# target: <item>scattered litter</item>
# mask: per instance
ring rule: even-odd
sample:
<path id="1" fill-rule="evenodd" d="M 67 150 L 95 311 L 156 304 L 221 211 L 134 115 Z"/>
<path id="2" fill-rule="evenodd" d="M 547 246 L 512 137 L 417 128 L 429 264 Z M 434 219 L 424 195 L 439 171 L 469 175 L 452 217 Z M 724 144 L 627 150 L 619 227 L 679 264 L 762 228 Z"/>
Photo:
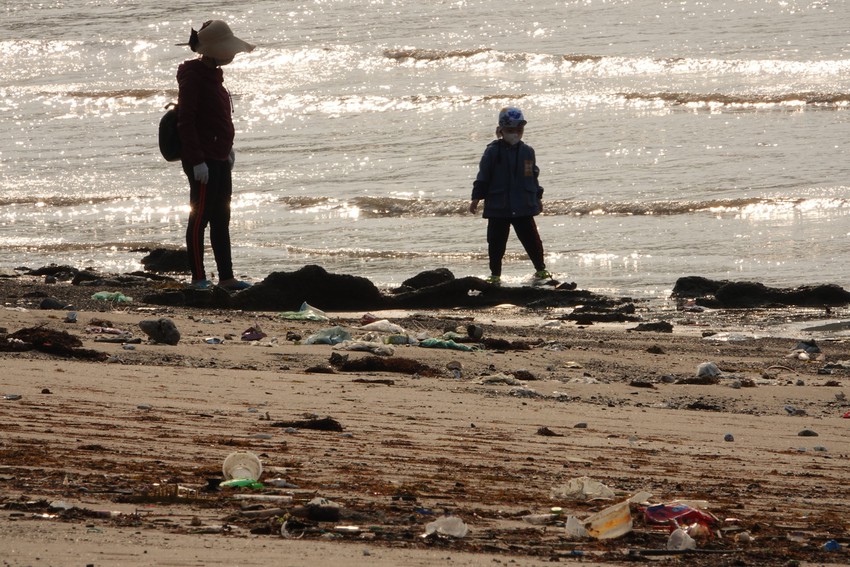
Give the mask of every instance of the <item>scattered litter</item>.
<path id="1" fill-rule="evenodd" d="M 289 495 L 281 495 L 273 494 L 275 495 L 263 494 L 236 494 L 231 498 L 238 500 L 244 500 L 264 502 L 285 503 L 293 502 L 293 497 Z"/>
<path id="2" fill-rule="evenodd" d="M 697 549 L 696 541 L 684 530 L 680 528 L 676 528 L 670 535 L 666 544 L 666 548 L 669 550 L 688 550 Z"/>
<path id="3" fill-rule="evenodd" d="M 696 376 L 702 378 L 713 378 L 718 377 L 722 375 L 722 373 L 718 367 L 714 362 L 704 362 L 699 365 L 696 372 Z"/>
<path id="4" fill-rule="evenodd" d="M 322 311 L 316 308 L 311 306 L 304 302 L 298 311 L 290 311 L 278 313 L 278 317 L 282 319 L 291 320 L 329 321 L 329 317 Z"/>
<path id="5" fill-rule="evenodd" d="M 523 382 L 508 374 L 497 374 L 495 375 L 486 376 L 481 378 L 480 383 L 486 385 L 492 385 L 501 384 L 515 386 L 522 386 Z"/>
<path id="6" fill-rule="evenodd" d="M 783 406 L 787 413 L 792 416 L 805 416 L 807 412 L 805 409 L 800 409 L 790 405 Z"/>
<path id="7" fill-rule="evenodd" d="M 267 333 L 266 335 L 257 324 L 243 331 L 241 335 L 241 340 L 246 341 L 257 341 L 267 337 Z"/>
<path id="8" fill-rule="evenodd" d="M 406 334 L 394 334 L 388 336 L 384 338 L 384 343 L 391 345 L 418 345 L 419 341 L 417 339 Z"/>
<path id="9" fill-rule="evenodd" d="M 238 451 L 230 454 L 224 461 L 222 468 L 223 475 L 226 480 L 240 480 L 244 479 L 248 480 L 257 481 L 261 475 L 263 470 L 261 461 L 255 454 L 245 451 Z"/>
<path id="10" fill-rule="evenodd" d="M 435 535 L 443 535 L 458 538 L 462 538 L 466 536 L 468 532 L 468 526 L 459 518 L 455 516 L 444 516 L 425 525 L 425 533 L 421 536 L 424 538 Z"/>
<path id="11" fill-rule="evenodd" d="M 522 516 L 522 520 L 528 523 L 536 525 L 546 525 L 551 524 L 561 518 L 562 510 L 560 507 L 553 507 L 549 513 L 537 514 L 529 514 Z"/>
<path id="12" fill-rule="evenodd" d="M 98 292 L 92 295 L 90 299 L 101 301 L 107 301 L 115 303 L 128 303 L 133 301 L 132 297 L 125 296 L 122 292 L 111 292 L 101 291 L 103 292 Z"/>
<path id="13" fill-rule="evenodd" d="M 462 371 L 463 367 L 461 362 L 454 360 L 447 363 L 446 367 L 453 375 L 455 379 L 460 379 L 462 375 Z"/>
<path id="14" fill-rule="evenodd" d="M 475 350 L 474 348 L 463 344 L 459 344 L 452 340 L 445 340 L 433 338 L 429 338 L 419 342 L 419 347 L 430 348 L 434 348 L 449 349 L 465 351 L 471 351 Z"/>
<path id="15" fill-rule="evenodd" d="M 334 350 L 361 351 L 369 352 L 376 355 L 383 356 L 392 356 L 395 351 L 393 347 L 379 342 L 375 342 L 358 340 L 345 340 L 333 346 Z"/>
<path id="16" fill-rule="evenodd" d="M 584 501 L 595 500 L 604 500 L 613 499 L 615 495 L 614 491 L 604 484 L 585 476 L 571 479 L 566 484 L 554 487 L 550 490 L 550 498 L 555 499 L 578 500 Z"/>
<path id="17" fill-rule="evenodd" d="M 686 503 L 682 502 L 674 502 L 667 504 L 661 504 L 649 506 L 644 510 L 644 519 L 648 525 L 652 525 L 673 531 L 679 526 L 698 524 L 709 528 L 720 522 L 713 514 Z"/>
<path id="18" fill-rule="evenodd" d="M 360 326 L 362 330 L 388 333 L 393 334 L 406 334 L 405 328 L 393 323 L 386 319 L 382 319 Z"/>
<path id="19" fill-rule="evenodd" d="M 633 523 L 630 510 L 630 502 L 627 500 L 604 509 L 584 519 L 584 525 L 592 538 L 599 539 L 612 539 L 620 537 L 631 532 L 633 528 Z"/>
<path id="20" fill-rule="evenodd" d="M 180 339 L 180 333 L 171 319 L 165 318 L 161 318 L 156 320 L 144 320 L 139 322 L 140 329 L 152 340 L 157 343 L 173 345 L 177 345 Z"/>
<path id="21" fill-rule="evenodd" d="M 351 334 L 346 330 L 339 326 L 335 326 L 327 329 L 322 329 L 311 335 L 304 340 L 304 344 L 310 345 L 315 344 L 324 344 L 335 345 L 351 339 Z"/>
<path id="22" fill-rule="evenodd" d="M 568 516 L 565 526 L 565 534 L 568 540 L 577 540 L 590 539 L 590 534 L 582 523 L 574 516 Z"/>

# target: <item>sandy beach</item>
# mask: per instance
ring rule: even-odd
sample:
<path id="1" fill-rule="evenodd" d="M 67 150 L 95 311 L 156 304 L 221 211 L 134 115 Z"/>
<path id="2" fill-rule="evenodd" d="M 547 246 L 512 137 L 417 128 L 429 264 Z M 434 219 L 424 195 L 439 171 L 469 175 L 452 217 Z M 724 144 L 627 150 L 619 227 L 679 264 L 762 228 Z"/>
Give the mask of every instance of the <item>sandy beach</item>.
<path id="1" fill-rule="evenodd" d="M 1 353 L 0 538 L 4 565 L 306 565 L 320 561 L 343 565 L 541 565 L 556 562 L 612 566 L 635 561 L 688 565 L 839 565 L 848 563 L 848 418 L 847 382 L 850 365 L 846 330 L 838 323 L 819 334 L 800 330 L 840 320 L 846 311 L 791 310 L 683 311 L 671 306 L 639 309 L 641 320 L 670 322 L 673 332 L 637 331 L 635 322 L 580 325 L 557 318 L 561 312 L 506 305 L 480 310 L 328 313 L 330 321 L 293 320 L 276 313 L 209 310 L 88 300 L 94 289 L 9 277 L 1 283 L 3 341 L 23 328 L 77 337 L 92 359 L 31 349 Z M 313 333 L 339 325 L 355 338 L 381 341 L 393 333 L 363 330 L 364 321 L 385 320 L 420 338 L 482 334 L 479 340 L 455 343 L 472 350 L 392 344 L 392 355 L 342 349 L 326 344 L 306 344 Z M 667 551 L 670 525 L 650 525 L 645 508 L 678 501 L 718 518 L 715 524 L 693 527 L 695 551 Z M 563 527 L 571 516 L 579 521 L 643 491 L 649 493 L 630 505 L 632 530 L 614 539 L 572 538 Z M 233 452 L 251 452 L 262 462 L 261 486 L 209 488 L 222 478 L 222 463 Z M 139 328 L 139 321 L 169 318 L 181 334 L 177 345 L 153 343 Z M 603 484 L 613 493 L 602 501 L 562 493 L 563 487 L 583 476 Z M 447 515 L 467 528 L 463 537 L 431 532 Z M 66 310 L 37 308 L 47 293 L 74 307 L 75 321 Z M 720 375 L 697 378 L 698 367 L 713 362 Z M 266 336 L 241 340 L 251 328 Z M 557 507 L 549 521 L 526 517 L 548 514 Z"/>

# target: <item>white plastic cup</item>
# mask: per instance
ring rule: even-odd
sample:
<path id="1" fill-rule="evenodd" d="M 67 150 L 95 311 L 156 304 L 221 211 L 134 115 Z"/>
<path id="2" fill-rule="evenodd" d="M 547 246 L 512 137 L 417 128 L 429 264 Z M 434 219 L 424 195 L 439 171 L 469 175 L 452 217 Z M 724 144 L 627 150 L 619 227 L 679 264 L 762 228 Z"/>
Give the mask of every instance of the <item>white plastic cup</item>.
<path id="1" fill-rule="evenodd" d="M 262 464 L 259 458 L 255 454 L 245 451 L 239 451 L 230 454 L 224 461 L 222 469 L 225 480 L 243 479 L 258 480 L 262 473 Z"/>

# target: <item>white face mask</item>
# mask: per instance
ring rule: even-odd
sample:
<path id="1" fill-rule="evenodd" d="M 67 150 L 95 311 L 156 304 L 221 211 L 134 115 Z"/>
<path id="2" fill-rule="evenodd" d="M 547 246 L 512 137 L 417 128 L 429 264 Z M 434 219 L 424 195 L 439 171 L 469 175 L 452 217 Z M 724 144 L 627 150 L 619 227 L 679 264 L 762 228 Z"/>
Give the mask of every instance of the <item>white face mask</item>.
<path id="1" fill-rule="evenodd" d="M 521 139 L 521 134 L 517 133 L 503 133 L 502 136 L 505 142 L 512 146 L 517 144 Z"/>

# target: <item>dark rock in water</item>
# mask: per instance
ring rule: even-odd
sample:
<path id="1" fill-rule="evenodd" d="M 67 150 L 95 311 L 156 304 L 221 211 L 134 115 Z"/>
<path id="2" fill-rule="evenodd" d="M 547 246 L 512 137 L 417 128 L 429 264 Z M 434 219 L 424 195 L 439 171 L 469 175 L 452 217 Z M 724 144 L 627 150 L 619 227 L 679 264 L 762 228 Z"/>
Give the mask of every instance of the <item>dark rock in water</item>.
<path id="1" fill-rule="evenodd" d="M 570 313 L 563 317 L 563 319 L 575 321 L 577 325 L 591 325 L 595 322 L 636 322 L 640 321 L 640 317 L 635 315 L 636 310 L 633 303 L 627 303 L 624 305 L 616 305 L 610 302 L 594 301 L 583 305 L 578 306 Z"/>
<path id="2" fill-rule="evenodd" d="M 141 262 L 147 271 L 161 273 L 167 272 L 180 273 L 190 273 L 190 265 L 186 249 L 172 249 L 158 248 L 153 250 L 146 256 L 141 259 Z"/>
<path id="3" fill-rule="evenodd" d="M 402 282 L 402 286 L 411 290 L 421 289 L 427 287 L 437 285 L 454 280 L 455 278 L 454 274 L 446 268 L 438 268 L 438 269 L 421 272 L 415 276 Z"/>
<path id="4" fill-rule="evenodd" d="M 763 284 L 756 282 L 730 282 L 725 284 L 716 290 L 715 296 L 719 303 L 726 307 L 749 307 L 762 306 L 772 302 L 771 298 L 772 292 Z"/>
<path id="5" fill-rule="evenodd" d="M 714 280 L 699 276 L 688 276 L 677 279 L 672 292 L 672 296 L 679 298 L 695 298 L 707 296 L 713 296 L 719 288 L 729 282 L 725 280 L 720 281 Z"/>
<path id="6" fill-rule="evenodd" d="M 143 302 L 156 305 L 213 308 L 227 309 L 231 307 L 231 296 L 225 289 L 215 286 L 208 290 L 197 290 L 189 288 L 179 289 L 148 295 L 143 298 Z"/>
<path id="7" fill-rule="evenodd" d="M 59 266 L 53 264 L 27 272 L 27 275 L 36 276 L 52 276 L 59 280 L 64 281 L 72 279 L 79 271 L 78 269 L 67 265 Z"/>
<path id="8" fill-rule="evenodd" d="M 507 303 L 537 308 L 572 306 L 590 301 L 598 297 L 589 292 L 581 290 L 559 290 L 542 287 L 519 287 L 495 286 L 475 277 L 463 277 L 425 288 L 397 294 L 389 299 L 390 308 L 442 308 L 465 307 L 471 308 L 486 307 Z"/>
<path id="9" fill-rule="evenodd" d="M 850 293 L 839 286 L 832 284 L 825 284 L 787 288 L 777 288 L 769 287 L 759 282 L 736 282 L 711 280 L 696 276 L 678 278 L 671 296 L 681 298 L 699 298 L 698 304 L 716 308 L 746 308 L 780 306 L 823 307 L 843 306 L 850 304 Z"/>
<path id="10" fill-rule="evenodd" d="M 103 279 L 101 275 L 89 270 L 82 270 L 77 272 L 74 276 L 71 281 L 72 285 L 79 285 L 84 282 L 88 282 L 97 281 Z"/>
<path id="11" fill-rule="evenodd" d="M 294 272 L 275 272 L 250 288 L 232 295 L 219 288 L 203 291 L 184 289 L 148 295 L 142 299 L 147 303 L 161 305 L 241 309 L 249 311 L 296 311 L 305 302 L 322 310 L 335 311 L 350 311 L 392 309 L 467 308 L 488 307 L 504 303 L 510 303 L 531 308 L 543 308 L 594 304 L 598 307 L 613 308 L 632 301 L 625 298 L 618 300 L 596 295 L 588 291 L 556 289 L 545 287 L 506 287 L 495 286 L 475 277 L 454 278 L 449 271 L 433 270 L 437 274 L 450 279 L 418 289 L 400 288 L 393 294 L 383 294 L 370 280 L 358 276 L 331 274 L 318 265 L 308 265 Z M 424 276 L 420 282 L 438 281 Z"/>
<path id="12" fill-rule="evenodd" d="M 850 304 L 850 293 L 839 286 L 832 284 L 828 284 L 812 286 L 803 286 L 796 288 L 772 288 L 756 282 L 730 282 L 720 287 L 716 293 L 716 299 L 725 307 L 760 307 L 774 305 L 811 307 L 840 306 Z"/>
<path id="13" fill-rule="evenodd" d="M 366 278 L 348 275 L 330 274 L 320 266 L 308 265 L 294 272 L 273 272 L 261 282 L 233 296 L 230 301 L 232 307 L 247 310 L 274 310 L 291 311 L 298 310 L 304 302 L 323 310 L 341 311 L 379 309 L 388 307 L 387 301 L 375 285 Z"/>
<path id="14" fill-rule="evenodd" d="M 157 320 L 144 320 L 139 323 L 140 328 L 149 338 L 155 342 L 164 344 L 177 345 L 180 339 L 180 334 L 172 320 L 165 318 L 161 318 Z"/>

